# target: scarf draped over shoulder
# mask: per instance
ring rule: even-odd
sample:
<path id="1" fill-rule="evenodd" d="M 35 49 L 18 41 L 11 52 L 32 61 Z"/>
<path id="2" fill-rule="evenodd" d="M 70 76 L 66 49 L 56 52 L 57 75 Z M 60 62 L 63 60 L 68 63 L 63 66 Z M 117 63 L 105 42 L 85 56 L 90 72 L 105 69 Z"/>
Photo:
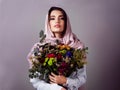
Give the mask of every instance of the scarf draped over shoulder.
<path id="1" fill-rule="evenodd" d="M 53 42 L 57 39 L 63 43 L 68 45 L 74 48 L 83 48 L 84 46 L 82 42 L 80 42 L 80 41 L 72 31 L 71 28 L 70 22 L 68 16 L 67 17 L 67 26 L 66 31 L 63 37 L 64 38 L 55 38 L 53 34 L 50 29 L 48 21 L 48 15 L 46 16 L 45 25 L 45 30 L 46 38 L 45 42 L 49 42 L 53 43 L 51 42 L 55 43 Z"/>

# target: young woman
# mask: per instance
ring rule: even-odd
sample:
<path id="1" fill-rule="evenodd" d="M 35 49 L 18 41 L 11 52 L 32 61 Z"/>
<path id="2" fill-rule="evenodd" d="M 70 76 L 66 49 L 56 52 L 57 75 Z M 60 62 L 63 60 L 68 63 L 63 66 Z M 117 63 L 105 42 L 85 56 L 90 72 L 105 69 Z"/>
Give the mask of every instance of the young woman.
<path id="1" fill-rule="evenodd" d="M 82 42 L 80 42 L 80 40 L 76 37 L 74 33 L 72 33 L 70 24 L 69 19 L 66 13 L 62 8 L 58 7 L 51 7 L 48 12 L 48 14 L 46 18 L 45 25 L 45 29 L 46 39 L 45 37 L 44 43 L 49 43 L 49 42 L 53 44 L 54 44 L 56 40 L 59 40 L 60 42 L 68 45 L 75 48 L 83 48 L 84 46 Z M 37 90 L 82 90 L 81 88 L 86 81 L 86 68 L 84 65 L 84 67 L 80 69 L 76 69 L 78 70 L 74 72 L 68 77 L 66 77 L 62 75 L 56 75 L 53 73 L 52 72 L 50 76 L 49 74 L 50 84 L 43 81 L 37 78 L 30 79 L 30 81 Z M 32 64 L 30 60 L 30 58 L 32 55 L 32 53 L 35 47 L 37 47 L 37 44 L 42 44 L 38 42 L 38 43 L 35 44 L 32 49 L 28 55 L 28 61 L 30 62 L 30 66 L 31 68 Z"/>

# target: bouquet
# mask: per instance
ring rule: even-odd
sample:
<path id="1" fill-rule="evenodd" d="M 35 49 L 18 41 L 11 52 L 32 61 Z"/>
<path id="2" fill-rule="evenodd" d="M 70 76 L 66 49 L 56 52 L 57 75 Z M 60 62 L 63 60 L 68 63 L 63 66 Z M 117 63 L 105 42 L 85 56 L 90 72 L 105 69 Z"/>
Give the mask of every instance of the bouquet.
<path id="1" fill-rule="evenodd" d="M 47 43 L 42 45 L 38 45 L 38 47 L 34 48 L 33 54 L 34 54 L 31 58 L 32 64 L 33 64 L 32 68 L 29 69 L 29 76 L 30 78 L 34 78 L 38 77 L 40 79 L 45 81 L 49 83 L 49 79 L 48 75 L 52 72 L 58 75 L 63 75 L 67 77 L 69 77 L 69 75 L 73 72 L 77 70 L 77 68 L 82 68 L 86 62 L 86 55 L 88 48 L 86 47 L 82 49 L 76 49 L 69 46 L 61 43 L 57 40 L 55 45 L 50 44 L 52 43 Z M 46 37 L 45 36 L 44 34 L 41 40 L 39 41 L 41 42 L 45 39 L 42 39 Z"/>

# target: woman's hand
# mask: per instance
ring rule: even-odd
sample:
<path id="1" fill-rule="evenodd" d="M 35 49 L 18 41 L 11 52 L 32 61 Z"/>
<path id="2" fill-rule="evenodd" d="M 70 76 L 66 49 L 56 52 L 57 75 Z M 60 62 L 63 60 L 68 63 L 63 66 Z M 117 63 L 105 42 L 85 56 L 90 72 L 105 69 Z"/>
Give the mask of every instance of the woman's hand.
<path id="1" fill-rule="evenodd" d="M 64 84 L 66 83 L 67 79 L 65 76 L 61 75 L 56 75 L 53 73 L 52 72 L 50 76 L 49 74 L 50 83 L 54 83 L 63 85 Z M 67 89 L 63 89 L 61 90 L 65 90 Z"/>
<path id="2" fill-rule="evenodd" d="M 60 89 L 63 90 L 67 90 L 64 88 Z"/>

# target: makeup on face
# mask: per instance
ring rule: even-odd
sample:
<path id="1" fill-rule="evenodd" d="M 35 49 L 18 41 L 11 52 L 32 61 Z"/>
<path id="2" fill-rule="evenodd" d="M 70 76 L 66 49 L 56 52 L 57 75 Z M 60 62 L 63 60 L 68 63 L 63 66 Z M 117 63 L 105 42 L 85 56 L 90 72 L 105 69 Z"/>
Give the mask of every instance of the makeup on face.
<path id="1" fill-rule="evenodd" d="M 50 15 L 49 19 L 49 23 L 51 31 L 55 34 L 61 34 L 64 30 L 64 22 L 65 24 L 63 13 L 61 11 L 57 10 L 53 10 Z"/>

